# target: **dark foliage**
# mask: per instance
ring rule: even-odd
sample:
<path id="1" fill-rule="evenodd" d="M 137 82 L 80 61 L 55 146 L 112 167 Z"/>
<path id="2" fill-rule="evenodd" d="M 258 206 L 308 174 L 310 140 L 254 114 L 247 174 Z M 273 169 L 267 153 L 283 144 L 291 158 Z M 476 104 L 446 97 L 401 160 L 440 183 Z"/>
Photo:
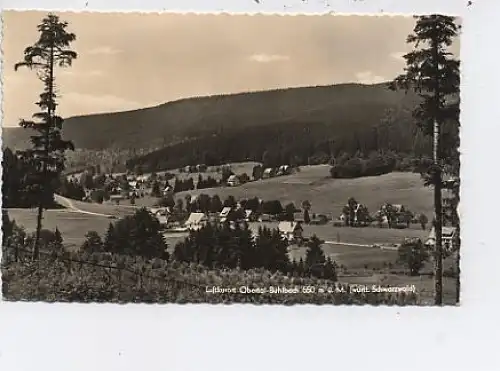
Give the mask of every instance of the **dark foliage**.
<path id="1" fill-rule="evenodd" d="M 129 255 L 140 256 L 148 258 L 168 258 L 167 247 L 166 243 L 162 234 L 159 221 L 144 208 L 139 210 L 133 215 L 124 217 L 114 224 L 110 224 L 104 240 L 103 247 L 104 251 Z"/>
<path id="2" fill-rule="evenodd" d="M 309 127 L 312 135 L 321 138 L 313 132 L 317 130 L 315 123 L 322 123 L 327 134 L 324 138 L 331 138 L 335 134 L 361 132 L 377 124 L 384 116 L 387 109 L 398 109 L 398 107 L 414 107 L 417 102 L 415 96 L 406 96 L 398 92 L 387 91 L 384 84 L 370 86 L 355 84 L 340 84 L 342 85 L 295 88 L 258 92 L 184 99 L 149 108 L 133 111 L 72 117 L 65 121 L 64 136 L 74 142 L 77 148 L 98 150 L 119 149 L 155 149 L 182 142 L 214 135 L 225 136 L 226 131 L 235 130 L 235 136 L 240 132 L 239 143 L 247 141 L 246 148 L 256 145 L 263 139 L 270 140 L 263 137 L 273 133 L 273 129 L 267 134 L 261 129 L 267 126 L 303 126 L 293 131 L 300 136 L 294 140 L 306 139 L 309 133 L 301 130 Z M 198 146 L 196 144 L 185 147 L 191 149 L 193 156 L 202 160 L 195 162 L 186 162 L 186 165 L 202 164 L 215 165 L 217 158 L 208 146 Z M 11 128 L 4 130 L 6 144 L 12 148 L 18 149 L 25 144 L 28 135 Z M 253 136 L 246 136 L 254 130 L 260 134 Z M 109 132 L 117 133 L 110 138 Z"/>

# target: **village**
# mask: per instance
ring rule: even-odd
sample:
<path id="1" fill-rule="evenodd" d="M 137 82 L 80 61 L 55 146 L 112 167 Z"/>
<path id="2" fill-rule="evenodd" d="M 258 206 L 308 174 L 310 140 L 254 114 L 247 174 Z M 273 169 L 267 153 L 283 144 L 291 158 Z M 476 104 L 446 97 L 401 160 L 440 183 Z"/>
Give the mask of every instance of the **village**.
<path id="1" fill-rule="evenodd" d="M 189 191 L 207 188 L 230 188 L 239 186 L 249 182 L 256 182 L 300 173 L 301 168 L 288 165 L 282 165 L 275 168 L 263 168 L 261 164 L 255 164 L 237 173 L 233 172 L 234 164 L 210 167 L 198 164 L 173 171 L 166 171 L 148 174 L 137 174 L 132 172 L 117 174 L 101 174 L 98 169 L 90 168 L 82 173 L 67 176 L 70 184 L 80 184 L 84 189 L 82 200 L 89 203 L 110 204 L 137 208 L 144 207 L 157 218 L 167 238 L 187 236 L 190 231 L 198 230 L 209 224 L 213 226 L 228 223 L 233 229 L 236 225 L 247 226 L 255 237 L 263 226 L 273 229 L 277 229 L 289 245 L 304 246 L 313 234 L 321 238 L 324 243 L 341 244 L 339 234 L 331 232 L 340 228 L 369 228 L 400 229 L 421 232 L 408 234 L 404 239 L 412 239 L 425 233 L 423 241 L 427 247 L 432 248 L 435 240 L 435 232 L 427 216 L 422 213 L 414 212 L 404 205 L 384 203 L 375 212 L 370 213 L 366 206 L 351 197 L 343 207 L 339 216 L 329 213 L 314 213 L 308 200 L 297 200 L 284 206 L 277 200 L 265 200 L 249 197 L 238 199 L 230 196 L 225 200 L 221 200 L 218 195 L 209 196 L 203 193 L 191 195 Z M 452 250 L 456 240 L 457 233 L 454 227 L 444 227 L 443 232 L 443 246 L 448 250 Z M 400 243 L 383 243 L 375 242 L 364 245 L 386 249 L 397 249 Z M 182 192 L 181 198 L 175 196 Z"/>

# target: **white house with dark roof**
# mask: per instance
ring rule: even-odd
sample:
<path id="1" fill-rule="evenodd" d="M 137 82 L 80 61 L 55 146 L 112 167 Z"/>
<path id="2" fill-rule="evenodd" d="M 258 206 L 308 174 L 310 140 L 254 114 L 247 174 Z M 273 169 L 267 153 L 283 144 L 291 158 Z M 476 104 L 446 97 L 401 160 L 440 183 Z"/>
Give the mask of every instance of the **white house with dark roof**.
<path id="1" fill-rule="evenodd" d="M 203 213 L 195 212 L 196 213 L 191 213 L 188 219 L 185 223 L 185 227 L 192 230 L 196 230 L 201 228 L 207 224 L 208 222 L 208 217 L 207 215 Z"/>
<path id="2" fill-rule="evenodd" d="M 227 181 L 227 185 L 230 186 L 238 186 L 240 184 L 240 180 L 239 180 L 238 176 L 233 174 L 234 175 L 229 176 L 228 180 Z"/>
<path id="3" fill-rule="evenodd" d="M 278 169 L 277 175 L 286 175 L 290 174 L 290 166 L 288 165 L 281 165 Z"/>
<path id="4" fill-rule="evenodd" d="M 303 229 L 301 225 L 301 223 L 295 222 L 285 221 L 283 221 L 278 224 L 278 229 L 282 236 L 288 240 L 291 241 L 291 240 L 302 239 Z"/>
<path id="5" fill-rule="evenodd" d="M 219 215 L 220 219 L 221 222 L 225 222 L 230 213 L 232 209 L 231 207 L 224 207 L 220 213 Z"/>
<path id="6" fill-rule="evenodd" d="M 442 227 L 442 244 L 444 249 L 448 250 L 452 250 L 457 241 L 457 233 L 455 227 Z M 435 228 L 433 226 L 425 243 L 426 246 L 432 248 L 435 246 L 436 238 L 435 232 Z"/>
<path id="7" fill-rule="evenodd" d="M 252 221 L 252 222 L 256 220 L 257 219 L 255 214 L 252 210 L 248 209 L 246 209 L 245 212 L 245 221 L 249 222 Z"/>
<path id="8" fill-rule="evenodd" d="M 262 179 L 263 178 L 270 178 L 274 176 L 274 172 L 272 168 L 266 168 L 263 173 Z"/>

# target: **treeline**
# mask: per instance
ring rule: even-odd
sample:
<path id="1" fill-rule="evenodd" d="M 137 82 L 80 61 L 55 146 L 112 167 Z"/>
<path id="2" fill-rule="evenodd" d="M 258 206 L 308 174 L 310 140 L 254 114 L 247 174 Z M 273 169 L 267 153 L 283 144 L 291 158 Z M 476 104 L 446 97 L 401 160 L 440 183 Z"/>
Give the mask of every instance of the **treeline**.
<path id="1" fill-rule="evenodd" d="M 183 198 L 178 198 L 176 200 L 172 194 L 165 196 L 159 201 L 158 206 L 163 207 L 170 207 L 180 213 L 186 212 L 219 213 L 224 207 L 228 207 L 243 214 L 245 210 L 249 210 L 257 215 L 266 214 L 276 216 L 279 220 L 290 221 L 294 221 L 294 214 L 300 211 L 293 202 L 288 203 L 284 205 L 278 200 L 261 200 L 256 197 L 238 200 L 234 196 L 229 195 L 223 200 L 216 194 L 212 196 L 203 193 L 195 197 L 187 195 Z M 245 218 L 239 214 L 233 214 L 236 221 L 239 215 L 243 219 Z"/>
<path id="2" fill-rule="evenodd" d="M 431 152 L 431 141 L 415 129 L 411 120 L 395 123 L 389 119 L 371 127 L 363 128 L 359 126 L 349 127 L 332 126 L 322 122 L 291 122 L 250 128 L 230 129 L 174 145 L 131 159 L 127 162 L 127 168 L 132 169 L 138 165 L 148 172 L 181 167 L 199 163 L 214 166 L 230 162 L 256 161 L 263 162 L 265 167 L 277 167 L 286 163 L 292 166 L 326 164 L 344 153 L 353 156 L 358 152 L 365 153 L 391 151 L 406 157 L 430 156 Z"/>
<path id="3" fill-rule="evenodd" d="M 353 178 L 369 176 L 376 176 L 390 173 L 394 171 L 411 172 L 422 172 L 433 163 L 429 157 L 423 157 L 417 158 L 409 156 L 399 155 L 391 151 L 387 152 L 372 152 L 367 156 L 359 151 L 352 156 L 347 153 L 344 153 L 336 158 L 329 172 L 333 178 Z"/>
<path id="4" fill-rule="evenodd" d="M 330 258 L 326 258 L 321 246 L 323 242 L 314 236 L 308 241 L 305 262 L 301 258 L 298 262 L 289 258 L 287 241 L 283 238 L 278 230 L 261 227 L 254 237 L 246 223 L 235 223 L 232 228 L 228 222 L 221 225 L 207 225 L 198 230 L 190 232 L 190 236 L 175 246 L 174 257 L 177 261 L 200 264 L 212 268 L 240 268 L 244 270 L 260 268 L 273 272 L 289 273 L 293 275 L 304 276 L 310 276 L 336 281 L 336 266 Z"/>
<path id="5" fill-rule="evenodd" d="M 201 174 L 198 176 L 198 180 L 196 185 L 196 189 L 200 189 L 213 188 L 219 186 L 222 182 L 216 181 L 218 180 L 210 176 L 203 178 Z"/>
<path id="6" fill-rule="evenodd" d="M 185 179 L 183 179 L 175 178 L 173 189 L 174 193 L 193 190 L 195 189 L 195 186 L 193 178 L 189 177 L 191 178 Z"/>

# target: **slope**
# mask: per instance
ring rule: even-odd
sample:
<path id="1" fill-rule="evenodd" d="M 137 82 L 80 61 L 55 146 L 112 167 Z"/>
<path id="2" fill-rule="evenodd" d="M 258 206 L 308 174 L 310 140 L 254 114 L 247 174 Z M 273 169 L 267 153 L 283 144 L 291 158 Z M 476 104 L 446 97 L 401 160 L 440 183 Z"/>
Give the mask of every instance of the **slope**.
<path id="1" fill-rule="evenodd" d="M 317 122 L 328 125 L 371 125 L 379 121 L 387 109 L 402 107 L 415 107 L 416 96 L 388 90 L 385 84 L 371 85 L 349 84 L 340 85 L 296 88 L 256 92 L 182 99 L 154 107 L 131 111 L 73 117 L 66 119 L 64 127 L 64 137 L 74 142 L 77 148 L 90 149 L 158 148 L 190 139 L 213 135 L 229 130 L 238 130 L 271 125 L 278 123 Z M 24 147 L 29 139 L 29 132 L 19 128 L 4 128 L 3 138 L 5 146 L 17 149 Z"/>

